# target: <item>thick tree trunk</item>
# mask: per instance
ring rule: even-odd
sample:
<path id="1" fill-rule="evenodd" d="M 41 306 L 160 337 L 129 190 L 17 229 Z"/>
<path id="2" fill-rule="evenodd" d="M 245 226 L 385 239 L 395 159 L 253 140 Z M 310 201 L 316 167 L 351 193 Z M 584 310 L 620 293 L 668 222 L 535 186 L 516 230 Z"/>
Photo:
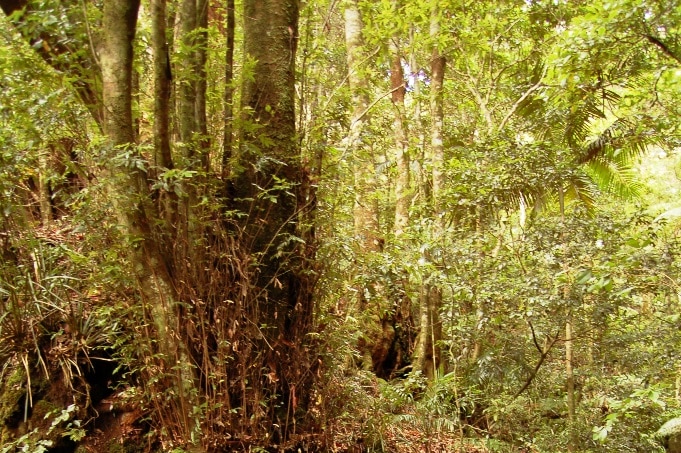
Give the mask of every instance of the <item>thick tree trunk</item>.
<path id="1" fill-rule="evenodd" d="M 110 184 L 117 184 L 109 189 L 125 235 L 131 242 L 131 262 L 145 304 L 150 307 L 158 337 L 160 370 L 173 378 L 169 382 L 177 396 L 177 400 L 167 403 L 176 405 L 175 414 L 187 436 L 191 428 L 189 417 L 195 401 L 189 402 L 192 397 L 193 377 L 185 346 L 177 334 L 183 327 L 178 315 L 177 295 L 169 265 L 171 259 L 163 254 L 155 227 L 158 216 L 151 198 L 145 174 L 138 166 L 125 164 L 109 169 Z M 102 70 L 104 119 L 103 128 L 111 147 L 111 162 L 116 162 L 115 156 L 122 150 L 130 151 L 134 159 L 143 159 L 135 148 L 132 109 L 132 81 L 133 43 L 140 0 L 113 0 L 105 2 L 103 12 L 103 37 L 100 52 L 100 61 Z"/>
<path id="2" fill-rule="evenodd" d="M 167 259 L 162 253 L 152 226 L 156 216 L 150 198 L 145 174 L 136 166 L 132 165 L 109 168 L 110 176 L 116 175 L 117 186 L 110 189 L 124 233 L 135 245 L 131 245 L 132 261 L 139 286 L 146 303 L 150 305 L 158 333 L 162 351 L 173 362 L 179 359 L 180 349 L 171 330 L 176 328 L 173 313 L 176 296 Z M 103 127 L 108 139 L 112 158 L 121 151 L 135 147 L 131 103 L 133 49 L 132 44 L 135 33 L 139 0 L 115 0 L 105 2 L 103 14 L 103 38 L 100 53 L 100 60 L 102 69 L 104 118 Z M 133 149 L 133 158 L 142 158 Z"/>
<path id="3" fill-rule="evenodd" d="M 282 428 L 276 430 L 285 438 L 295 427 L 296 420 L 306 413 L 311 382 L 308 333 L 313 319 L 312 283 L 309 270 L 310 248 L 299 228 L 298 218 L 308 207 L 303 191 L 307 184 L 306 172 L 302 168 L 295 127 L 295 62 L 297 46 L 299 13 L 297 0 L 246 0 L 244 4 L 244 37 L 246 57 L 255 61 L 252 76 L 244 79 L 241 101 L 245 114 L 237 163 L 231 172 L 233 192 L 233 207 L 245 214 L 235 231 L 241 250 L 250 259 L 249 280 L 237 282 L 243 286 L 241 299 L 250 325 L 257 327 L 252 333 L 252 350 L 240 365 L 245 376 L 252 376 L 248 385 L 262 384 L 260 396 L 269 396 L 268 406 L 273 412 L 270 421 Z M 258 394 L 241 403 L 252 423 L 262 421 Z M 265 384 L 261 373 L 268 375 Z"/>

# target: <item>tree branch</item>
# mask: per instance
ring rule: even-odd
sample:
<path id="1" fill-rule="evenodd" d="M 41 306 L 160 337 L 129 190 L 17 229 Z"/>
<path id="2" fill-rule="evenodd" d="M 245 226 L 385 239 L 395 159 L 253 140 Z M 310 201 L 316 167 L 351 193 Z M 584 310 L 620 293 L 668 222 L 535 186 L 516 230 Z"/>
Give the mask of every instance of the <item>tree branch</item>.
<path id="1" fill-rule="evenodd" d="M 353 121 L 350 128 L 363 119 L 363 118 L 379 101 L 397 91 L 404 87 L 401 85 L 396 87 L 385 93 L 384 93 L 377 98 L 355 119 Z"/>
<path id="2" fill-rule="evenodd" d="M 503 130 L 509 120 L 513 116 L 520 106 L 532 93 L 538 89 L 543 86 L 542 80 L 546 73 L 546 67 L 545 67 L 542 75 L 539 79 L 536 84 L 535 84 L 527 90 L 523 94 L 513 105 L 504 118 L 500 124 L 498 128 L 499 131 Z"/>
<path id="3" fill-rule="evenodd" d="M 515 399 L 521 395 L 530 386 L 544 362 L 553 346 L 554 346 L 559 339 L 560 331 L 555 334 L 545 349 L 540 347 L 532 324 L 528 319 L 528 324 L 530 327 L 532 334 L 532 338 L 535 345 L 540 353 L 540 357 L 537 363 L 523 386 L 514 394 L 513 399 Z"/>
<path id="4" fill-rule="evenodd" d="M 673 51 L 663 42 L 658 38 L 649 34 L 644 36 L 648 41 L 656 46 L 661 49 L 663 53 L 674 60 L 681 65 L 681 56 L 678 55 Z"/>

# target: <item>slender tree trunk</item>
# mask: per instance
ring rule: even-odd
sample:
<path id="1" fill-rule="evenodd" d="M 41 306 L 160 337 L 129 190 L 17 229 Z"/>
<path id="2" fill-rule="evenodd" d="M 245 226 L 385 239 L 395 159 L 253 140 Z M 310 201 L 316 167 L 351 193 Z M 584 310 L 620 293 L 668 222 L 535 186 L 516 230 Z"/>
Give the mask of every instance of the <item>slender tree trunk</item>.
<path id="1" fill-rule="evenodd" d="M 167 0 L 151 0 L 151 23 L 152 29 L 151 40 L 153 55 L 154 103 L 154 144 L 153 165 L 154 175 L 174 168 L 171 151 L 170 128 L 170 107 L 172 75 L 167 33 Z M 159 199 L 159 209 L 169 231 L 177 225 L 177 194 L 170 192 L 161 192 Z"/>
<path id="2" fill-rule="evenodd" d="M 347 51 L 348 75 L 348 80 L 352 96 L 352 107 L 351 122 L 348 140 L 348 145 L 353 155 L 355 199 L 353 212 L 354 216 L 355 234 L 360 243 L 361 250 L 365 252 L 381 250 L 381 240 L 379 236 L 378 206 L 375 194 L 376 187 L 375 168 L 372 153 L 362 137 L 363 130 L 370 120 L 368 109 L 370 102 L 367 78 L 363 71 L 363 63 L 365 58 L 364 43 L 362 32 L 363 24 L 356 0 L 347 0 L 345 11 L 345 34 Z"/>
<path id="3" fill-rule="evenodd" d="M 355 199 L 353 209 L 354 231 L 357 248 L 358 261 L 362 262 L 368 256 L 373 253 L 381 252 L 383 248 L 383 239 L 380 234 L 378 201 L 376 195 L 377 187 L 375 163 L 370 143 L 365 141 L 365 129 L 371 120 L 368 77 L 366 73 L 367 57 L 364 46 L 363 24 L 357 0 L 346 0 L 344 13 L 348 74 L 348 82 L 352 98 L 351 120 L 346 145 L 352 154 Z M 387 315 L 374 308 L 364 328 L 365 332 L 360 341 L 360 351 L 363 357 L 362 364 L 364 369 L 374 371 L 377 375 L 387 378 L 384 363 L 394 339 L 395 331 Z M 357 287 L 359 312 L 367 311 L 367 303 L 370 296 L 377 300 L 376 287 L 366 282 Z M 357 268 L 357 275 L 371 276 L 374 270 L 369 268 Z"/>
<path id="4" fill-rule="evenodd" d="M 196 91 L 195 100 L 195 110 L 196 124 L 198 136 L 198 148 L 200 156 L 201 169 L 207 173 L 210 168 L 210 158 L 209 154 L 210 142 L 207 125 L 207 103 L 206 99 L 207 89 L 207 76 L 206 72 L 208 37 L 208 0 L 197 0 L 196 9 L 197 18 L 196 23 L 198 30 L 196 42 L 196 66 L 197 78 L 195 86 Z"/>
<path id="5" fill-rule="evenodd" d="M 183 68 L 178 71 L 178 115 L 180 135 L 186 161 L 185 166 L 190 169 L 195 169 L 199 167 L 196 161 L 198 125 L 196 119 L 196 84 L 200 75 L 197 71 L 198 67 L 196 56 L 197 36 L 197 0 L 181 0 L 178 17 L 179 23 L 179 52 L 182 60 L 179 65 Z"/>
<path id="6" fill-rule="evenodd" d="M 207 155 L 202 146 L 203 136 L 199 118 L 205 121 L 205 71 L 200 62 L 201 56 L 205 56 L 205 47 L 202 52 L 201 34 L 199 28 L 199 13 L 197 3 L 201 0 L 181 0 L 179 7 L 179 39 L 180 43 L 178 53 L 182 60 L 179 64 L 182 69 L 176 71 L 178 87 L 177 106 L 181 147 L 184 159 L 183 168 L 193 172 L 200 172 L 207 167 Z M 198 204 L 202 176 L 198 173 L 194 173 L 191 179 L 184 182 L 183 189 L 186 195 L 181 199 L 178 225 L 179 237 L 178 249 L 185 258 L 182 262 L 184 271 L 189 275 L 202 272 L 196 265 L 203 259 L 200 248 L 202 232 L 200 209 Z M 198 109 L 199 105 L 204 109 L 200 115 Z M 202 97 L 200 87 L 204 89 Z"/>
<path id="7" fill-rule="evenodd" d="M 573 362 L 573 330 L 572 315 L 570 312 L 566 320 L 565 331 L 565 362 L 566 380 L 567 394 L 568 416 L 568 421 L 570 425 L 570 430 L 574 431 L 575 413 L 576 408 L 575 389 Z M 569 452 L 575 451 L 576 445 L 575 446 L 574 436 L 571 431 L 568 447 Z"/>
<path id="8" fill-rule="evenodd" d="M 416 142 L 415 147 L 416 152 L 413 160 L 414 166 L 415 185 L 417 192 L 416 196 L 427 200 L 429 192 L 428 183 L 424 173 L 425 153 L 425 141 L 426 141 L 422 116 L 421 95 L 421 90 L 422 84 L 419 78 L 418 63 L 416 57 L 416 52 L 412 50 L 409 57 L 409 65 L 412 71 L 414 95 L 413 93 L 414 105 L 413 118 L 412 123 Z M 414 27 L 410 27 L 410 42 L 413 49 L 415 38 L 415 32 Z"/>
<path id="9" fill-rule="evenodd" d="M 443 192 L 445 184 L 443 171 L 444 165 L 443 127 L 444 120 L 443 103 L 443 85 L 446 60 L 435 45 L 431 60 L 431 76 L 430 99 L 431 127 L 432 191 L 432 199 L 434 220 L 433 237 L 441 240 L 444 236 L 445 227 L 444 223 L 445 205 L 443 198 Z M 415 360 L 414 369 L 422 371 L 428 378 L 433 378 L 441 362 L 441 354 L 438 343 L 441 339 L 442 331 L 440 316 L 442 301 L 442 291 L 438 284 L 426 284 L 423 290 L 420 311 L 420 318 L 421 328 L 415 350 Z M 430 36 L 436 40 L 440 32 L 439 11 L 436 5 L 431 12 Z M 430 260 L 431 256 L 425 258 Z"/>
<path id="10" fill-rule="evenodd" d="M 573 321 L 572 310 L 568 309 L 565 324 L 565 362 L 566 386 L 568 413 L 568 443 L 567 448 L 568 452 L 574 452 L 577 448 L 577 441 L 574 423 L 575 423 L 576 405 L 574 376 L 573 361 L 574 357 L 573 350 Z M 565 203 L 563 190 L 559 188 L 559 204 L 561 220 L 563 230 L 562 237 L 563 242 L 566 243 L 567 239 L 565 232 Z M 563 289 L 563 302 L 568 305 L 570 294 L 569 287 L 566 283 Z M 568 272 L 567 263 L 563 263 L 563 271 Z"/>
<path id="11" fill-rule="evenodd" d="M 234 0 L 227 0 L 226 15 L 226 26 L 225 73 L 225 88 L 223 104 L 224 106 L 224 132 L 222 162 L 222 178 L 227 181 L 229 174 L 229 162 L 233 154 L 233 113 L 234 91 L 234 46 L 235 24 Z"/>
<path id="12" fill-rule="evenodd" d="M 396 206 L 395 211 L 394 232 L 396 237 L 401 236 L 409 224 L 410 186 L 410 163 L 408 145 L 408 134 L 406 118 L 404 97 L 406 92 L 402 62 L 402 57 L 396 35 L 391 41 L 391 51 L 392 55 L 391 74 L 392 101 L 395 110 L 394 115 L 394 129 L 396 148 L 397 175 L 395 189 Z"/>
<path id="13" fill-rule="evenodd" d="M 48 173 L 49 169 L 48 162 L 48 156 L 45 152 L 41 152 L 38 157 L 39 161 L 38 186 L 39 192 L 40 213 L 42 225 L 46 227 L 49 226 L 52 221 L 53 214 L 48 179 Z M 50 146 L 50 152 L 54 154 L 56 150 L 53 146 Z"/>
<path id="14" fill-rule="evenodd" d="M 171 81 L 172 77 L 167 37 L 166 0 L 151 0 L 152 39 L 154 78 L 154 166 L 163 169 L 173 169 L 173 164 L 171 155 L 170 136 L 170 107 Z"/>

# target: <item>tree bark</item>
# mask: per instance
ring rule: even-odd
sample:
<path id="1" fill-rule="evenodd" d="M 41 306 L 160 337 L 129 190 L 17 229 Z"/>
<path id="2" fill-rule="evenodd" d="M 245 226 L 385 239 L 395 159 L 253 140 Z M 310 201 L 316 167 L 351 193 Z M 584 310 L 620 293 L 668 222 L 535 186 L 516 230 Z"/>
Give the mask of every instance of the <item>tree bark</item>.
<path id="1" fill-rule="evenodd" d="M 371 255 L 382 251 L 384 242 L 379 230 L 379 208 L 376 193 L 377 187 L 375 163 L 371 145 L 365 140 L 366 128 L 371 121 L 369 89 L 363 31 L 363 23 L 357 0 L 346 0 L 344 9 L 346 53 L 347 51 L 348 80 L 352 101 L 352 109 L 346 145 L 352 156 L 354 195 L 353 215 L 355 240 L 357 245 L 358 262 L 362 263 Z M 391 370 L 385 370 L 384 363 L 394 342 L 395 330 L 387 315 L 376 306 L 363 327 L 365 333 L 359 341 L 359 348 L 362 355 L 362 367 L 367 370 L 371 370 L 379 376 L 387 378 Z M 374 270 L 366 266 L 359 266 L 356 271 L 356 276 L 361 276 L 365 282 L 357 286 L 359 313 L 367 310 L 368 301 L 372 298 L 377 300 L 376 287 L 365 280 L 372 280 Z"/>
<path id="2" fill-rule="evenodd" d="M 250 361 L 243 362 L 246 374 L 266 372 L 269 378 L 261 393 L 271 395 L 270 408 L 277 406 L 272 422 L 280 425 L 284 439 L 295 427 L 296 420 L 304 414 L 307 407 L 311 382 L 308 332 L 311 328 L 313 316 L 312 284 L 309 266 L 311 260 L 309 244 L 301 232 L 298 219 L 308 207 L 304 192 L 307 182 L 306 170 L 302 167 L 295 126 L 295 63 L 297 47 L 299 10 L 297 0 L 245 0 L 244 5 L 244 49 L 247 57 L 255 61 L 252 76 L 244 78 L 241 100 L 245 126 L 242 130 L 237 162 L 231 173 L 233 207 L 246 215 L 235 230 L 242 251 L 251 259 L 249 281 L 240 282 L 246 293 L 242 298 L 250 323 L 255 326 L 268 326 L 252 335 L 253 346 Z M 244 401 L 248 413 L 258 421 L 262 412 L 259 401 Z"/>
<path id="3" fill-rule="evenodd" d="M 131 249 L 134 272 L 138 280 L 140 290 L 146 303 L 150 304 L 161 344 L 162 352 L 168 355 L 167 359 L 179 360 L 179 349 L 171 330 L 176 328 L 173 313 L 176 296 L 167 257 L 163 256 L 152 225 L 156 217 L 146 180 L 146 175 L 137 166 L 124 164 L 120 167 L 110 164 L 109 176 L 117 175 L 117 188 L 109 188 L 125 235 L 132 243 Z M 139 152 L 135 150 L 131 95 L 133 50 L 132 44 L 135 33 L 139 0 L 114 0 L 105 2 L 103 13 L 103 38 L 100 53 L 103 87 L 103 127 L 111 149 L 110 162 L 116 162 L 116 154 L 123 150 L 132 150 L 132 159 L 141 159 Z"/>
<path id="4" fill-rule="evenodd" d="M 406 90 L 404 80 L 404 73 L 402 63 L 402 56 L 398 44 L 398 37 L 394 36 L 391 42 L 392 63 L 391 68 L 391 79 L 392 101 L 394 108 L 394 129 L 396 149 L 396 160 L 397 174 L 395 188 L 395 210 L 394 233 L 397 238 L 403 234 L 409 223 L 409 208 L 411 199 L 410 188 L 410 168 L 408 133 L 404 101 Z"/>
<path id="5" fill-rule="evenodd" d="M 109 189 L 125 235 L 130 242 L 131 261 L 144 302 L 150 306 L 158 337 L 160 355 L 158 364 L 163 372 L 173 377 L 168 383 L 176 393 L 178 399 L 168 404 L 177 404 L 176 415 L 186 436 L 191 429 L 190 416 L 192 406 L 196 405 L 190 389 L 195 385 L 186 347 L 177 333 L 184 329 L 179 315 L 178 297 L 170 266 L 171 258 L 164 255 L 156 227 L 158 215 L 152 200 L 145 173 L 136 165 L 125 164 L 108 168 L 110 184 L 117 184 Z M 130 154 L 132 159 L 143 159 L 135 145 L 132 111 L 132 81 L 133 43 L 140 0 L 112 0 L 104 3 L 103 16 L 103 37 L 100 52 L 104 116 L 103 127 L 111 148 L 110 162 L 116 162 L 118 153 L 123 150 Z"/>
<path id="6" fill-rule="evenodd" d="M 348 147 L 353 154 L 355 200 L 353 209 L 355 234 L 360 244 L 361 251 L 380 251 L 382 242 L 379 232 L 378 213 L 378 206 L 375 194 L 376 187 L 375 168 L 372 153 L 362 136 L 365 126 L 370 120 L 370 114 L 367 110 L 370 103 L 369 94 L 369 89 L 366 76 L 363 72 L 362 63 L 365 58 L 364 41 L 362 34 L 363 24 L 356 0 L 348 0 L 345 9 L 345 34 L 347 51 L 348 75 L 348 80 L 352 96 L 352 107 L 351 122 L 348 139 Z"/>
<path id="7" fill-rule="evenodd" d="M 195 48 L 197 44 L 197 13 L 196 0 L 181 0 L 178 17 L 179 23 L 179 54 L 181 59 L 180 66 L 183 68 L 178 71 L 178 111 L 179 131 L 186 161 L 185 167 L 191 169 L 199 168 L 196 161 L 198 125 L 196 119 L 196 83 L 198 79 L 196 55 Z"/>
<path id="8" fill-rule="evenodd" d="M 196 11 L 197 15 L 196 24 L 197 28 L 196 53 L 195 57 L 196 61 L 196 70 L 198 77 L 196 81 L 195 112 L 201 168 L 203 172 L 207 173 L 210 169 L 210 158 L 209 154 L 210 142 L 207 125 L 207 76 L 206 72 L 208 37 L 208 0 L 197 0 Z"/>
<path id="9" fill-rule="evenodd" d="M 152 41 L 154 78 L 154 165 L 161 169 L 173 169 L 170 141 L 170 101 L 172 76 L 167 38 L 166 0 L 151 0 Z"/>
<path id="10" fill-rule="evenodd" d="M 570 434 L 568 442 L 568 451 L 571 452 L 576 451 L 574 428 L 576 404 L 574 375 L 573 364 L 573 348 L 572 315 L 568 314 L 565 326 L 565 360 L 566 382 L 566 386 L 568 413 L 568 422 L 570 425 Z"/>
<path id="11" fill-rule="evenodd" d="M 226 15 L 226 38 L 225 61 L 225 89 L 223 102 L 224 108 L 224 132 L 222 162 L 222 178 L 227 181 L 229 174 L 229 162 L 233 154 L 233 115 L 234 91 L 234 47 L 235 21 L 234 0 L 227 0 Z"/>
<path id="12" fill-rule="evenodd" d="M 444 237 L 445 223 L 444 225 L 445 204 L 443 198 L 445 183 L 443 170 L 444 166 L 443 127 L 444 120 L 443 103 L 443 87 L 446 58 L 440 54 L 437 43 L 434 46 L 431 63 L 430 111 L 431 117 L 431 139 L 430 143 L 432 164 L 432 201 L 434 221 L 432 236 L 436 244 Z M 426 376 L 432 379 L 441 363 L 441 352 L 438 344 L 442 336 L 440 313 L 442 302 L 442 291 L 437 283 L 426 283 L 422 291 L 420 311 L 420 321 L 421 327 L 415 350 L 415 358 L 414 370 L 419 370 Z M 431 12 L 430 31 L 431 37 L 436 43 L 440 33 L 439 12 L 438 7 L 434 6 Z M 432 261 L 432 256 L 425 256 L 428 261 Z"/>

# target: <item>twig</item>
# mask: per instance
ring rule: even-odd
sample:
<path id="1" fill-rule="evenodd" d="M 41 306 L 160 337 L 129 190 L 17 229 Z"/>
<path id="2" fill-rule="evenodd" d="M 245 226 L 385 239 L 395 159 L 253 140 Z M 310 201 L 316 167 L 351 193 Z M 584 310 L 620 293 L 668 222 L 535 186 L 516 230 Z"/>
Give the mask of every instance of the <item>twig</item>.
<path id="1" fill-rule="evenodd" d="M 531 94 L 538 89 L 543 86 L 542 80 L 546 74 L 546 68 L 545 66 L 543 73 L 538 82 L 528 89 L 513 105 L 498 127 L 499 132 L 503 129 L 512 116 L 513 116 L 520 106 L 529 96 Z"/>
<path id="2" fill-rule="evenodd" d="M 540 346 L 538 342 L 534 328 L 531 322 L 528 319 L 527 322 L 531 330 L 533 342 L 540 353 L 540 357 L 537 363 L 522 388 L 515 393 L 513 397 L 514 401 L 518 397 L 530 386 L 537 374 L 540 368 L 544 362 L 552 348 L 559 339 L 560 331 L 557 332 L 545 349 Z"/>
<path id="3" fill-rule="evenodd" d="M 391 94 L 403 88 L 403 85 L 400 85 L 381 95 L 376 99 L 356 118 L 351 122 L 350 129 L 362 119 L 379 101 Z"/>
<path id="4" fill-rule="evenodd" d="M 649 34 L 646 34 L 645 37 L 648 41 L 656 46 L 661 49 L 663 53 L 677 62 L 681 64 L 681 57 L 674 52 L 663 42 L 658 38 Z"/>

